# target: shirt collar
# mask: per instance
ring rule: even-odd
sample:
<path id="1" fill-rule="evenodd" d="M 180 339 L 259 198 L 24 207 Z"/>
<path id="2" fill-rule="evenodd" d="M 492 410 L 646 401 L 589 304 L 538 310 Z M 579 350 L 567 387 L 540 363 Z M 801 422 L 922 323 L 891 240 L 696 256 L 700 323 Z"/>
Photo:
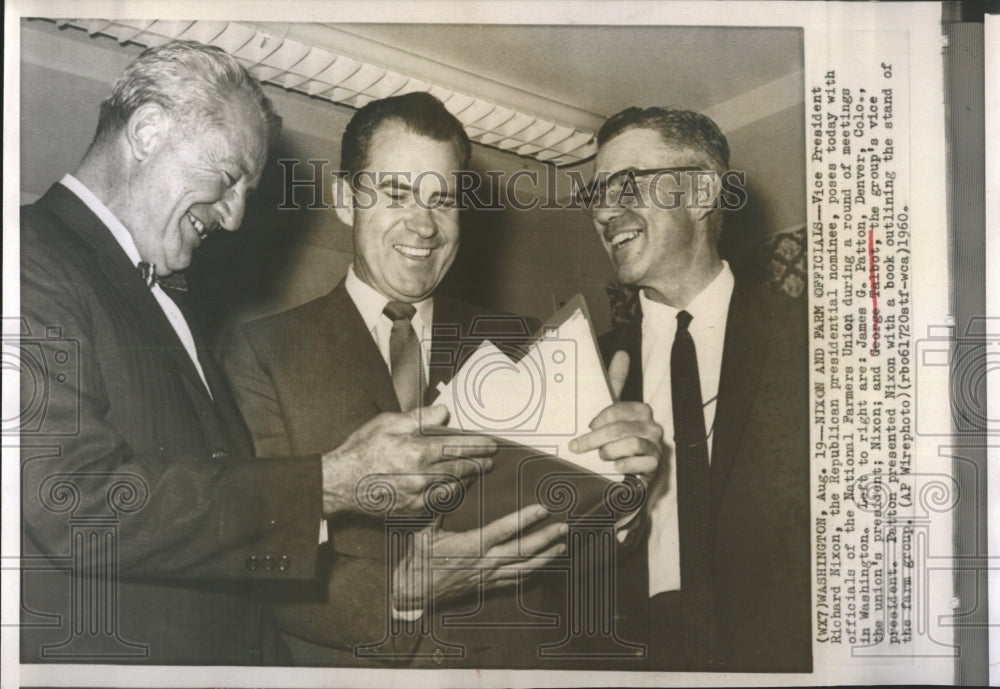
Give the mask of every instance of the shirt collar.
<path id="1" fill-rule="evenodd" d="M 722 270 L 691 302 L 685 309 L 692 317 L 692 329 L 703 329 L 725 325 L 731 298 L 736 283 L 728 261 L 722 260 Z M 639 296 L 644 322 L 649 321 L 650 325 L 675 327 L 677 314 L 682 310 L 670 305 L 655 301 L 647 297 L 644 290 L 639 290 Z"/>
<path id="2" fill-rule="evenodd" d="M 352 263 L 349 267 L 345 281 L 345 287 L 356 306 L 368 330 L 373 330 L 376 326 L 389 299 L 359 278 L 356 274 Z M 432 308 L 433 298 L 431 297 L 412 304 L 416 309 L 415 319 L 419 318 L 423 324 L 429 324 L 432 316 Z"/>
<path id="3" fill-rule="evenodd" d="M 98 198 L 91 190 L 71 174 L 65 174 L 59 182 L 79 198 L 101 221 L 109 230 L 135 266 L 142 260 L 131 234 L 117 218 Z"/>

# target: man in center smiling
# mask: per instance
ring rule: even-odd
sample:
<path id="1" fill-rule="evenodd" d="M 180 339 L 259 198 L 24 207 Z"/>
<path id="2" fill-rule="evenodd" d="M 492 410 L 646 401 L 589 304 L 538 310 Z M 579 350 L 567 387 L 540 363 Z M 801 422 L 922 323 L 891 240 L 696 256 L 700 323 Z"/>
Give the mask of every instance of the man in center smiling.
<path id="1" fill-rule="evenodd" d="M 433 303 L 430 297 L 454 261 L 459 242 L 459 228 L 454 194 L 448 187 L 444 171 L 455 169 L 457 152 L 444 142 L 422 135 L 415 135 L 403 127 L 386 124 L 370 140 L 368 154 L 372 167 L 385 161 L 386 167 L 378 167 L 379 172 L 354 172 L 356 186 L 344 184 L 340 187 L 354 203 L 338 203 L 337 211 L 341 220 L 352 228 L 357 244 L 350 275 L 388 299 L 415 304 L 419 321 L 432 313 Z M 345 146 L 345 167 L 355 171 L 360 161 L 350 159 L 362 153 Z M 379 203 L 378 197 L 384 193 L 389 203 Z M 400 213 L 411 206 L 411 213 Z"/>
<path id="2" fill-rule="evenodd" d="M 410 414 L 424 425 L 445 425 L 448 412 L 442 407 L 425 407 L 445 371 L 429 365 L 431 344 L 442 327 L 471 341 L 470 326 L 484 311 L 434 292 L 455 259 L 459 244 L 459 209 L 455 194 L 457 173 L 467 167 L 472 146 L 460 122 L 430 93 L 413 93 L 371 102 L 356 113 L 342 135 L 341 176 L 334 181 L 337 217 L 353 231 L 354 255 L 345 279 L 327 295 L 292 310 L 243 325 L 223 353 L 224 363 L 259 454 L 341 445 L 351 433 L 383 412 Z M 411 548 L 396 562 L 387 562 L 385 520 L 378 516 L 330 520 L 319 586 L 308 585 L 275 601 L 276 614 L 296 664 L 367 666 L 385 663 L 427 667 L 528 667 L 538 664 L 534 645 L 526 630 L 502 626 L 463 628 L 447 644 L 440 620 L 443 602 L 450 611 L 472 611 L 484 600 L 485 611 L 515 611 L 520 578 L 564 552 L 565 525 L 553 524 L 519 536 L 546 514 L 535 505 L 464 533 L 448 533 L 434 526 L 430 535 L 435 556 L 462 553 L 469 568 L 435 570 L 430 584 L 413 587 L 416 558 Z M 601 445 L 604 456 L 622 473 L 651 473 L 658 463 L 660 430 L 645 405 L 631 404 L 607 414 L 581 442 Z M 387 630 L 397 621 L 422 620 L 431 634 L 387 635 Z M 378 659 L 363 651 L 373 643 L 389 653 Z"/>

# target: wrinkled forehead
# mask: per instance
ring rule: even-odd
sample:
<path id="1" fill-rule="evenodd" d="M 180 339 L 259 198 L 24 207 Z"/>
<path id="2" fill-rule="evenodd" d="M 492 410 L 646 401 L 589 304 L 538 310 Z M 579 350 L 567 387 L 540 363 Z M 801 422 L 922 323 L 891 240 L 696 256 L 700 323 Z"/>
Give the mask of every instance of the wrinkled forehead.
<path id="1" fill-rule="evenodd" d="M 657 131 L 647 128 L 634 128 L 625 131 L 604 143 L 599 149 L 595 159 L 595 178 L 600 175 L 607 176 L 628 169 L 646 169 L 670 167 L 695 166 L 705 157 L 702 153 L 686 147 L 674 146 L 665 141 Z"/>
<path id="2" fill-rule="evenodd" d="M 244 104 L 235 103 L 230 105 L 227 112 L 217 130 L 225 142 L 226 154 L 231 161 L 236 163 L 245 176 L 254 182 L 260 177 L 267 158 L 268 150 L 267 132 L 263 118 L 255 108 Z"/>

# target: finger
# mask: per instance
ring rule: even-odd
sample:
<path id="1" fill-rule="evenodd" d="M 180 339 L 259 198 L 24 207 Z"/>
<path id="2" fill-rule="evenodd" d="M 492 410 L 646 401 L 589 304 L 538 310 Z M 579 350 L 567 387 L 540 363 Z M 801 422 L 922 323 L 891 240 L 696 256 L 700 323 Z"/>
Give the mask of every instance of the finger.
<path id="1" fill-rule="evenodd" d="M 436 461 L 454 458 L 469 457 L 485 457 L 495 454 L 498 448 L 496 440 L 485 436 L 469 435 L 467 436 L 451 436 L 435 438 L 431 441 L 440 447 Z"/>
<path id="2" fill-rule="evenodd" d="M 548 525 L 532 533 L 501 543 L 488 550 L 486 555 L 493 557 L 528 559 L 535 556 L 542 551 L 554 545 L 556 541 L 563 540 L 568 530 L 568 526 L 563 522 Z"/>
<path id="3" fill-rule="evenodd" d="M 433 463 L 432 471 L 436 474 L 447 474 L 462 482 L 473 481 L 492 469 L 493 460 L 488 458 L 475 459 L 467 458 L 443 459 Z"/>
<path id="4" fill-rule="evenodd" d="M 470 486 L 480 477 L 480 471 L 460 477 L 452 474 L 429 477 L 427 484 L 420 495 L 420 505 L 424 506 L 434 512 L 447 511 L 463 501 L 468 493 Z"/>
<path id="5" fill-rule="evenodd" d="M 493 590 L 508 587 L 518 583 L 521 579 L 521 571 L 517 565 L 506 565 L 490 570 L 484 571 L 482 581 L 484 585 L 484 590 Z"/>
<path id="6" fill-rule="evenodd" d="M 446 424 L 449 418 L 449 413 L 446 406 L 438 404 L 424 407 L 418 407 L 404 413 L 403 416 L 409 417 L 412 421 L 416 421 L 421 426 L 442 426 Z"/>
<path id="7" fill-rule="evenodd" d="M 559 543 L 531 558 L 522 562 L 508 564 L 488 572 L 487 581 L 491 587 L 497 587 L 515 583 L 524 575 L 528 574 L 558 557 L 566 554 L 567 548 L 564 543 Z"/>
<path id="8" fill-rule="evenodd" d="M 615 460 L 614 465 L 616 469 L 619 473 L 647 476 L 655 473 L 659 465 L 660 458 L 655 455 L 637 455 L 631 457 Z"/>
<path id="9" fill-rule="evenodd" d="M 651 407 L 647 404 L 640 402 L 618 402 L 605 408 L 590 422 L 589 427 L 593 429 L 619 421 L 652 421 L 653 416 Z"/>
<path id="10" fill-rule="evenodd" d="M 410 562 L 406 563 L 411 565 L 413 560 L 420 560 L 422 554 L 434 537 L 434 525 L 432 524 L 421 530 L 421 534 L 429 534 L 429 538 L 421 536 L 416 537 L 409 541 L 406 553 L 406 557 Z"/>
<path id="11" fill-rule="evenodd" d="M 482 538 L 483 546 L 487 550 L 500 543 L 508 541 L 521 531 L 542 520 L 548 515 L 548 511 L 540 505 L 532 505 L 495 520 L 482 528 Z"/>
<path id="12" fill-rule="evenodd" d="M 617 422 L 603 426 L 576 438 L 569 445 L 572 452 L 579 453 L 590 451 L 620 440 L 632 437 L 645 440 L 654 445 L 659 443 L 659 437 L 662 432 L 655 423 L 630 422 Z M 649 450 L 643 450 L 643 454 Z"/>
<path id="13" fill-rule="evenodd" d="M 542 565 L 547 563 L 553 559 L 567 553 L 569 547 L 564 543 L 558 543 L 523 563 L 519 566 L 521 570 L 528 569 L 528 570 L 535 569 Z"/>
<path id="14" fill-rule="evenodd" d="M 438 529 L 433 536 L 433 553 L 436 560 L 445 562 L 449 567 L 476 566 L 483 551 L 480 532 L 477 528 L 463 532 L 451 532 Z"/>
<path id="15" fill-rule="evenodd" d="M 480 470 L 462 476 L 459 480 L 464 490 L 468 490 L 471 486 L 485 474 L 492 470 L 493 465 L 492 460 L 485 459 L 480 461 Z"/>
<path id="16" fill-rule="evenodd" d="M 630 360 L 627 352 L 619 350 L 613 356 L 608 368 L 608 377 L 611 385 L 613 397 L 615 401 L 619 400 L 628 375 Z"/>
<path id="17" fill-rule="evenodd" d="M 630 436 L 609 442 L 601 446 L 599 453 L 602 460 L 609 462 L 626 459 L 630 457 L 643 455 L 658 456 L 658 446 L 646 439 L 634 436 Z"/>

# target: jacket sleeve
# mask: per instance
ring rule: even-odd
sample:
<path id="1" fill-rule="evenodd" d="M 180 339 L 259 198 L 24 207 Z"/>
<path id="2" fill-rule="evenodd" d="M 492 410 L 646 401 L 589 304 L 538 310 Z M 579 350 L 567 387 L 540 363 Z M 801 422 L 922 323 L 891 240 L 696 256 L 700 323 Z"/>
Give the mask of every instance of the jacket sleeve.
<path id="1" fill-rule="evenodd" d="M 198 448 L 199 442 L 184 439 L 184 434 L 198 434 L 198 428 L 177 428 L 165 405 L 178 403 L 174 396 L 157 403 L 161 380 L 151 373 L 150 380 L 140 381 L 154 401 L 111 399 L 106 381 L 119 375 L 105 349 L 111 345 L 100 329 L 122 314 L 110 313 L 94 287 L 95 278 L 56 254 L 73 248 L 56 247 L 22 218 L 21 333 L 20 340 L 22 511 L 25 553 L 58 558 L 89 558 L 100 552 L 113 553 L 116 572 L 124 577 L 290 579 L 316 576 L 316 525 L 321 517 L 319 457 L 263 459 L 239 457 L 213 458 L 203 451 L 171 453 L 172 447 Z M 94 540 L 81 537 L 85 526 L 101 523 L 115 544 L 108 552 Z M 141 451 L 129 445 L 128 435 L 162 439 Z M 116 355 L 135 359 L 135 354 L 116 350 Z M 171 445 L 166 437 L 183 439 Z"/>

